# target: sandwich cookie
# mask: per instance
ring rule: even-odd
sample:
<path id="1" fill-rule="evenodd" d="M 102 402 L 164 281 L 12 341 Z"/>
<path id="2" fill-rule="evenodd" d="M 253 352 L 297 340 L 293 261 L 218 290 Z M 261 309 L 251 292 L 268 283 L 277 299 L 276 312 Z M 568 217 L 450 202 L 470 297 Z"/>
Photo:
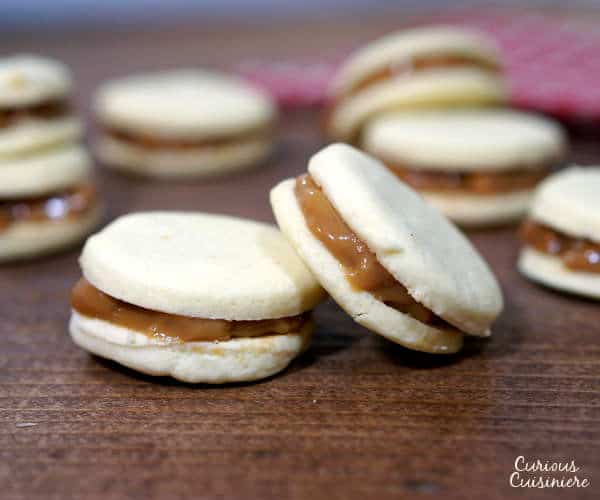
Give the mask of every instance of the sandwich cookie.
<path id="1" fill-rule="evenodd" d="M 89 179 L 90 169 L 90 158 L 81 146 L 68 145 L 58 148 L 54 148 L 42 154 L 0 161 L 0 262 L 36 256 L 66 247 L 84 238 L 101 219 L 102 209 L 94 188 Z"/>
<path id="2" fill-rule="evenodd" d="M 535 187 L 552 169 L 563 162 L 566 154 L 567 144 L 564 132 L 556 122 L 540 116 L 508 110 L 487 110 L 465 109 L 461 110 L 432 110 L 408 113 L 388 113 L 371 121 L 365 128 L 362 145 L 363 149 L 380 159 L 400 179 L 423 194 L 425 198 L 457 223 L 467 226 L 493 225 L 513 221 L 525 214 Z"/>
<path id="3" fill-rule="evenodd" d="M 0 161 L 24 154 L 29 154 L 53 146 L 62 145 L 79 139 L 83 133 L 80 121 L 71 114 L 67 100 L 72 85 L 70 73 L 66 67 L 59 62 L 34 56 L 21 55 L 0 59 Z"/>
<path id="4" fill-rule="evenodd" d="M 87 241 L 80 260 L 83 276 L 73 290 L 70 332 L 75 343 L 88 351 L 149 375 L 168 375 L 188 383 L 220 383 L 257 380 L 281 371 L 308 345 L 313 328 L 310 312 L 324 297 L 324 291 L 279 231 L 270 225 L 225 216 L 185 213 L 151 212 L 132 214 L 119 218 Z"/>
<path id="5" fill-rule="evenodd" d="M 440 106 L 473 105 L 490 105 L 504 103 L 508 97 L 496 47 L 483 35 L 463 29 L 447 27 L 434 27 L 408 30 L 393 33 L 373 42 L 352 55 L 334 77 L 330 91 L 331 104 L 326 114 L 325 125 L 329 135 L 333 138 L 347 142 L 355 142 L 365 122 L 373 116 L 383 111 Z"/>
<path id="6" fill-rule="evenodd" d="M 499 287 L 489 268 L 464 236 L 444 217 L 376 160 L 347 145 L 333 144 L 313 156 L 308 165 L 308 174 L 284 181 L 271 191 L 271 202 L 279 226 L 323 286 L 340 306 L 359 324 L 410 349 L 434 353 L 453 353 L 462 349 L 463 333 L 480 336 L 490 335 L 490 325 L 501 311 L 503 303 Z"/>
<path id="7" fill-rule="evenodd" d="M 600 300 L 600 167 L 586 168 L 573 167 L 550 177 L 541 184 L 536 192 L 528 218 L 521 227 L 521 236 L 525 246 L 521 252 L 518 264 L 520 270 L 527 278 L 556 289 L 581 295 Z"/>
<path id="8" fill-rule="evenodd" d="M 276 107 L 270 98 L 237 78 L 210 71 L 189 69 L 170 72 L 135 76 L 107 83 L 101 87 L 96 97 L 94 108 L 103 130 L 95 147 L 97 155 L 107 166 L 143 175 L 163 177 L 201 176 L 225 173 L 253 166 L 266 158 L 272 150 L 276 117 Z"/>

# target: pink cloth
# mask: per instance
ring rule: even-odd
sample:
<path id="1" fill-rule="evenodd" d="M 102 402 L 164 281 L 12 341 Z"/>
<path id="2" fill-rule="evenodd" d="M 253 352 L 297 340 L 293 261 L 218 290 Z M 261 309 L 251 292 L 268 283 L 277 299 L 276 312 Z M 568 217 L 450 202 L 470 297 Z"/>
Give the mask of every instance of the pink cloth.
<path id="1" fill-rule="evenodd" d="M 535 14 L 515 15 L 487 13 L 489 14 L 445 15 L 430 19 L 428 24 L 452 24 L 477 28 L 491 35 L 502 49 L 506 72 L 511 85 L 511 101 L 515 106 L 537 110 L 566 120 L 583 121 L 600 120 L 600 33 L 576 26 L 570 21 Z M 283 106 L 308 106 L 324 104 L 328 84 L 340 62 L 350 50 L 344 50 L 342 56 L 320 61 L 311 60 L 277 61 L 249 60 L 242 63 L 238 69 L 241 74 L 276 97 Z"/>

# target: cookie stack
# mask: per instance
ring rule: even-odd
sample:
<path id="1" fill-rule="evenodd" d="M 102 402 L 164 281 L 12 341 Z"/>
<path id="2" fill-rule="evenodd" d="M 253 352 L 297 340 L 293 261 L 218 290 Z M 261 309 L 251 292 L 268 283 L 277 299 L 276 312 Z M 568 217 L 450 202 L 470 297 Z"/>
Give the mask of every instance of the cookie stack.
<path id="1" fill-rule="evenodd" d="M 481 34 L 458 28 L 435 27 L 390 34 L 358 51 L 343 65 L 333 83 L 331 91 L 332 103 L 327 113 L 326 128 L 331 138 L 352 143 L 379 158 L 402 180 L 422 193 L 425 198 L 456 222 L 466 226 L 481 226 L 505 223 L 518 219 L 526 212 L 535 186 L 556 166 L 563 162 L 566 152 L 565 134 L 555 121 L 540 116 L 505 109 L 508 94 L 499 53 L 491 41 Z"/>
<path id="2" fill-rule="evenodd" d="M 93 185 L 89 181 L 91 162 L 85 150 L 78 142 L 82 135 L 82 126 L 78 119 L 71 114 L 67 100 L 72 84 L 68 69 L 58 62 L 34 56 L 15 56 L 0 60 L 0 261 L 32 257 L 67 246 L 83 238 L 99 220 L 101 211 Z"/>

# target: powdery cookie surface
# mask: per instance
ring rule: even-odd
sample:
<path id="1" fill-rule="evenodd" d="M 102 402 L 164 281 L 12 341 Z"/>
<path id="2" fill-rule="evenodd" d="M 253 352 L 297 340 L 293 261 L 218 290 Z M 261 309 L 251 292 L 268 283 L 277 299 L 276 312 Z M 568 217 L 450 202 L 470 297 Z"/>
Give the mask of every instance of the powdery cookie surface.
<path id="1" fill-rule="evenodd" d="M 84 147 L 77 145 L 70 145 L 62 147 L 41 151 L 31 155 L 17 158 L 0 160 L 0 199 L 27 197 L 32 197 L 61 190 L 87 180 L 91 169 L 91 161 Z"/>
<path id="2" fill-rule="evenodd" d="M 518 263 L 519 270 L 526 276 L 534 281 L 558 290 L 577 294 L 595 299 L 600 299 L 600 277 L 597 273 L 573 272 L 564 266 L 561 259 L 556 257 L 544 254 L 526 246 L 521 252 Z"/>
<path id="3" fill-rule="evenodd" d="M 329 131 L 332 136 L 342 139 L 348 139 L 354 137 L 367 120 L 380 113 L 390 111 L 432 107 L 493 105 L 505 102 L 508 94 L 504 81 L 500 76 L 475 68 L 438 68 L 409 75 L 399 75 L 375 84 L 338 102 L 333 108 L 329 118 Z"/>
<path id="4" fill-rule="evenodd" d="M 103 321 L 87 317 L 72 310 L 69 330 L 74 343 L 86 350 L 146 374 L 157 376 L 166 375 L 187 383 L 211 383 L 215 384 L 257 380 L 267 377 L 284 369 L 309 343 L 313 328 L 312 322 L 307 323 L 300 332 L 294 333 L 253 338 L 239 338 L 221 342 L 195 342 L 164 344 L 153 342 L 144 335 Z"/>
<path id="5" fill-rule="evenodd" d="M 474 31 L 447 26 L 434 26 L 436 27 L 410 29 L 389 34 L 368 44 L 351 55 L 347 61 L 340 70 L 334 81 L 332 90 L 334 94 L 342 93 L 366 76 L 383 69 L 392 63 L 399 66 L 403 64 L 409 65 L 413 59 L 425 56 L 463 55 L 471 57 L 475 60 L 499 64 L 499 53 L 494 44 L 484 35 Z"/>
<path id="6" fill-rule="evenodd" d="M 95 145 L 96 154 L 101 161 L 108 166 L 115 169 L 139 175 L 148 175 L 156 177 L 175 177 L 220 175 L 233 172 L 251 167 L 266 159 L 273 149 L 273 141 L 269 139 L 252 139 L 206 147 L 190 148 L 183 150 L 163 150 L 149 149 L 119 140 L 108 135 L 102 135 Z"/>
<path id="7" fill-rule="evenodd" d="M 103 214 L 103 209 L 100 205 L 87 213 L 74 218 L 52 221 L 18 222 L 10 225 L 7 229 L 0 231 L 0 262 L 31 258 L 54 252 L 71 246 L 82 240 L 99 224 Z"/>
<path id="8" fill-rule="evenodd" d="M 437 210 L 424 201 L 422 197 L 400 181 L 381 163 L 349 146 L 341 144 L 334 144 L 322 150 L 310 159 L 308 169 L 312 177 L 347 224 L 376 255 L 380 263 L 407 289 L 414 299 L 466 333 L 477 335 L 488 335 L 490 325 L 503 308 L 502 295 L 496 279 L 485 262 L 463 234 Z"/>
<path id="9" fill-rule="evenodd" d="M 596 242 L 600 242 L 600 167 L 591 167 L 585 168 L 571 167 L 548 178 L 540 184 L 535 194 L 530 213 L 532 218 L 570 236 L 578 238 L 586 238 Z"/>
<path id="10" fill-rule="evenodd" d="M 551 119 L 529 113 L 498 109 L 446 109 L 404 113 L 389 113 L 376 118 L 367 125 L 363 137 L 363 148 L 378 157 L 410 168 L 440 171 L 501 171 L 545 166 L 562 158 L 566 151 L 566 137 L 559 124 Z"/>
<path id="11" fill-rule="evenodd" d="M 71 91 L 71 78 L 69 70 L 61 62 L 33 55 L 17 55 L 0 59 L 0 109 L 33 105 L 49 100 L 62 99 Z"/>
<path id="12" fill-rule="evenodd" d="M 0 134 L 0 163 L 5 160 L 35 153 L 54 147 L 60 147 L 77 141 L 82 138 L 83 130 L 80 120 L 71 116 L 52 119 L 32 119 L 20 120 L 16 123 L 3 128 Z"/>
<path id="13" fill-rule="evenodd" d="M 481 195 L 461 193 L 427 192 L 422 194 L 425 199 L 450 219 L 462 227 L 479 227 L 506 224 L 520 219 L 528 210 L 534 192 L 530 190 L 490 195 Z"/>
<path id="14" fill-rule="evenodd" d="M 323 286 L 339 305 L 358 323 L 408 348 L 431 353 L 454 353 L 461 349 L 463 342 L 463 335 L 457 331 L 450 332 L 437 329 L 420 322 L 390 307 L 373 297 L 371 293 L 354 290 L 347 280 L 339 262 L 309 230 L 295 196 L 293 179 L 289 179 L 276 186 L 271 192 L 271 202 L 278 224 L 302 258 L 313 271 Z"/>
<path id="15" fill-rule="evenodd" d="M 226 216 L 172 212 L 147 212 L 127 215 L 119 218 L 87 241 L 80 262 L 85 278 L 97 288 L 114 297 L 138 306 L 173 314 L 212 319 L 241 320 L 257 320 L 297 315 L 312 308 L 324 298 L 324 291 L 278 230 L 270 225 Z"/>
<path id="16" fill-rule="evenodd" d="M 175 71 L 133 76 L 106 83 L 99 90 L 95 100 L 94 109 L 103 125 L 133 132 L 146 133 L 157 137 L 186 139 L 209 138 L 235 134 L 271 124 L 275 118 L 276 110 L 274 103 L 267 95 L 251 87 L 240 79 L 217 72 L 197 69 L 186 69 Z"/>

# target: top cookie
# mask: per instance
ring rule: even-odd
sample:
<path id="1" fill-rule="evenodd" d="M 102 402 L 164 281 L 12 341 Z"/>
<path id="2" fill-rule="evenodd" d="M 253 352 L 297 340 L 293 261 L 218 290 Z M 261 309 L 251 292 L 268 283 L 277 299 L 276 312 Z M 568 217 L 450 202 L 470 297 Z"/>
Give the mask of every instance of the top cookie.
<path id="1" fill-rule="evenodd" d="M 530 214 L 532 218 L 540 222 L 576 238 L 586 238 L 596 242 L 600 242 L 600 167 L 591 167 L 585 168 L 571 167 L 548 178 L 539 186 L 534 197 Z"/>
<path id="2" fill-rule="evenodd" d="M 187 69 L 168 72 L 133 76 L 107 83 L 100 88 L 96 97 L 94 107 L 103 125 L 130 132 L 145 133 L 156 137 L 186 139 L 209 138 L 249 131 L 270 125 L 276 114 L 275 105 L 269 97 L 237 78 L 211 71 L 196 69 Z"/>
<path id="3" fill-rule="evenodd" d="M 396 280 L 407 288 L 411 296 L 436 314 L 466 333 L 477 335 L 487 335 L 489 326 L 502 308 L 502 296 L 496 280 L 487 265 L 460 231 L 435 209 L 428 204 L 415 192 L 402 183 L 379 162 L 351 147 L 335 143 L 313 156 L 309 163 L 308 171 L 344 221 L 375 254 L 379 262 Z"/>
<path id="4" fill-rule="evenodd" d="M 78 144 L 68 144 L 35 154 L 10 159 L 6 159 L 0 162 L 0 200 L 33 197 L 51 193 L 88 181 L 91 171 L 91 160 L 85 148 Z"/>
<path id="5" fill-rule="evenodd" d="M 210 319 L 241 320 L 259 320 L 297 315 L 312 308 L 324 298 L 324 292 L 279 231 L 270 225 L 225 216 L 174 212 L 148 212 L 123 216 L 89 239 L 84 248 L 80 261 L 84 276 L 93 286 L 114 297 L 135 305 L 167 313 Z"/>
<path id="6" fill-rule="evenodd" d="M 499 67 L 500 61 L 499 52 L 493 43 L 483 34 L 465 29 L 446 26 L 434 26 L 436 27 L 408 29 L 389 34 L 375 41 L 356 51 L 341 68 L 332 85 L 332 94 L 338 95 L 346 92 L 354 86 L 367 75 L 375 73 L 391 65 L 411 64 L 414 59 L 430 56 L 446 56 L 459 55 L 468 57 L 474 61 L 478 61 L 487 65 Z"/>
<path id="7" fill-rule="evenodd" d="M 543 167 L 562 158 L 566 151 L 566 137 L 559 124 L 550 119 L 532 114 L 507 110 L 447 109 L 416 112 L 388 113 L 370 122 L 365 129 L 363 140 L 363 148 L 378 157 L 414 169 L 461 171 L 499 171 Z"/>
<path id="8" fill-rule="evenodd" d="M 71 90 L 71 78 L 69 70 L 61 62 L 32 55 L 16 55 L 0 60 L 0 109 L 25 107 L 52 100 L 63 99 Z"/>

